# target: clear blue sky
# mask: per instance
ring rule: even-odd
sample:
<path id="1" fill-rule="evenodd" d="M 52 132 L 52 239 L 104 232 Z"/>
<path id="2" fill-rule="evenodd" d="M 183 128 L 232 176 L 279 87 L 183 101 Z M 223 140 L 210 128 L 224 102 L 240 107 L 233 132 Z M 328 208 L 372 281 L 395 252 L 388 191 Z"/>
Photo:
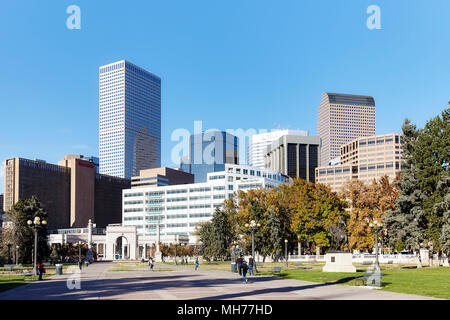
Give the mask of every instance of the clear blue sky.
<path id="1" fill-rule="evenodd" d="M 377 106 L 377 133 L 399 132 L 405 116 L 422 127 L 425 121 L 441 112 L 450 98 L 450 0 L 411 1 L 407 0 L 321 0 L 309 1 L 229 0 L 111 1 L 74 0 L 68 1 L 16 0 L 2 2 L 0 9 L 0 160 L 11 157 L 39 158 L 55 164 L 66 152 L 98 156 L 98 66 L 122 59 L 126 59 L 162 77 L 162 165 L 172 166 L 170 152 L 175 143 L 170 141 L 171 132 L 178 127 L 193 130 L 193 120 L 202 120 L 204 129 L 213 128 L 271 129 L 276 126 L 304 129 L 315 135 L 317 110 L 323 91 L 373 95 Z M 81 8 L 81 30 L 67 30 L 66 25 L 66 8 L 73 3 Z M 376 3 L 381 9 L 381 30 L 369 30 L 366 26 L 366 7 Z M 4 186 L 0 182 L 0 194 Z"/>

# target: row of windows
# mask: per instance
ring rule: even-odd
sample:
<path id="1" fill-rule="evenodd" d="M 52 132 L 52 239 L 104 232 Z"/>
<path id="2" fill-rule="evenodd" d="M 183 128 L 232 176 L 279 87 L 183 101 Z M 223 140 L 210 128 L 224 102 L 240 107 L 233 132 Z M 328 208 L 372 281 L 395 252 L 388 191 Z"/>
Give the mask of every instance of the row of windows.
<path id="1" fill-rule="evenodd" d="M 187 206 L 168 206 L 167 205 L 166 210 L 180 210 L 187 209 Z"/>
<path id="2" fill-rule="evenodd" d="M 187 218 L 187 214 L 177 214 L 175 215 L 168 215 L 167 214 L 166 219 L 174 219 Z"/>
<path id="3" fill-rule="evenodd" d="M 136 200 L 134 201 L 125 201 L 124 204 L 127 205 L 143 204 L 143 201 L 141 200 Z"/>
<path id="4" fill-rule="evenodd" d="M 187 227 L 187 223 L 176 223 L 172 224 L 166 224 L 166 228 L 174 228 Z"/>
<path id="5" fill-rule="evenodd" d="M 143 220 L 143 217 L 126 217 L 125 216 L 124 221 L 138 221 Z"/>
<path id="6" fill-rule="evenodd" d="M 262 187 L 262 185 L 260 184 L 250 184 L 248 185 L 240 185 L 239 188 L 240 190 L 245 189 L 254 188 L 252 189 L 257 189 Z"/>
<path id="7" fill-rule="evenodd" d="M 193 213 L 188 215 L 190 216 L 188 217 L 192 218 L 196 218 L 211 217 L 211 213 Z"/>
<path id="8" fill-rule="evenodd" d="M 124 209 L 124 212 L 142 212 L 143 210 L 143 208 L 128 208 Z"/>
<path id="9" fill-rule="evenodd" d="M 196 200 L 207 200 L 211 199 L 211 196 L 191 196 L 193 197 L 189 197 L 189 200 L 193 201 Z"/>
<path id="10" fill-rule="evenodd" d="M 197 205 L 190 205 L 189 208 L 191 209 L 206 208 L 211 208 L 211 205 L 209 204 L 201 204 Z"/>
<path id="11" fill-rule="evenodd" d="M 143 196 L 143 193 L 128 193 L 124 194 L 124 197 L 136 197 Z"/>

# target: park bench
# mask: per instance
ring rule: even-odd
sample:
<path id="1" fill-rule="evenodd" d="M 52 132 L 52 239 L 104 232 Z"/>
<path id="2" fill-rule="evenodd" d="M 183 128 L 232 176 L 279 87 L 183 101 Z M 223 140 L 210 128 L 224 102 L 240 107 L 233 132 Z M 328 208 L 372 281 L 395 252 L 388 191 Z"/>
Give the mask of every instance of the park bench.
<path id="1" fill-rule="evenodd" d="M 256 262 L 255 265 L 257 267 L 264 267 L 264 263 L 258 262 Z"/>
<path id="2" fill-rule="evenodd" d="M 28 277 L 29 275 L 31 279 L 32 274 L 33 275 L 31 271 L 28 269 L 23 269 L 23 274 L 26 280 L 27 275 Z"/>
<path id="3" fill-rule="evenodd" d="M 370 265 L 374 263 L 373 261 L 369 260 L 363 260 L 362 264 L 365 265 Z"/>
<path id="4" fill-rule="evenodd" d="M 282 268 L 283 267 L 277 267 L 275 266 L 271 272 L 276 273 L 280 273 Z"/>
<path id="5" fill-rule="evenodd" d="M 364 274 L 364 276 L 360 278 L 356 278 L 355 280 L 357 280 L 361 281 L 363 285 L 367 285 L 368 280 L 369 281 L 371 281 L 374 283 L 376 282 L 373 280 L 377 280 L 374 278 L 380 277 L 379 282 L 381 282 L 381 278 L 383 275 L 384 274 L 380 272 L 378 275 L 368 271 Z"/>
<path id="6" fill-rule="evenodd" d="M 211 261 L 211 262 L 206 263 L 209 265 L 218 265 L 218 262 Z"/>

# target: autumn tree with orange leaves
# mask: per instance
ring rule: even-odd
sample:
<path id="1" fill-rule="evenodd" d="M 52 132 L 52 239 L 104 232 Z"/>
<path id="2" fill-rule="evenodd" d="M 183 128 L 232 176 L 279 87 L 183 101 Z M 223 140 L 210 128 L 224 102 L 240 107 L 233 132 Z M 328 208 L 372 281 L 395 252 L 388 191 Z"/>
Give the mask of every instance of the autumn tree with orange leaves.
<path id="1" fill-rule="evenodd" d="M 344 186 L 341 193 L 341 197 L 347 200 L 349 204 L 350 218 L 348 225 L 349 244 L 352 250 L 370 251 L 374 245 L 374 236 L 372 231 L 370 230 L 369 223 L 375 220 L 382 222 L 384 218 L 386 211 L 394 208 L 395 200 L 398 195 L 398 187 L 389 181 L 388 176 L 383 176 L 378 181 L 374 179 L 371 184 L 366 184 L 358 180 L 349 180 Z"/>

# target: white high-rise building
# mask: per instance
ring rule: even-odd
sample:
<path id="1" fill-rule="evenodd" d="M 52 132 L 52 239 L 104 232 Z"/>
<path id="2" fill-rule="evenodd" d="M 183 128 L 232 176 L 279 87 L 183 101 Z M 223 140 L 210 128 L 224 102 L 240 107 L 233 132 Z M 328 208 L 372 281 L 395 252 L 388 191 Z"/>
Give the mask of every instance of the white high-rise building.
<path id="1" fill-rule="evenodd" d="M 272 170 L 247 166 L 245 165 L 225 164 L 225 170 L 220 172 L 213 172 L 207 173 L 207 182 L 154 187 L 148 186 L 123 190 L 123 207 L 122 222 L 123 226 L 136 226 L 139 236 L 150 236 L 156 234 L 157 223 L 159 222 L 161 235 L 169 236 L 178 235 L 187 235 L 190 243 L 196 243 L 195 229 L 198 224 L 211 220 L 216 208 L 222 206 L 224 200 L 234 196 L 234 192 L 261 188 L 270 189 L 282 184 L 292 184 L 292 179 L 287 176 Z"/>
<path id="2" fill-rule="evenodd" d="M 99 173 L 129 179 L 133 176 L 137 176 L 141 170 L 160 167 L 161 155 L 161 78 L 125 60 L 123 60 L 99 67 Z"/>
<path id="3" fill-rule="evenodd" d="M 275 129 L 270 132 L 252 135 L 253 136 L 249 137 L 247 154 L 248 164 L 251 166 L 260 167 L 264 167 L 264 158 L 266 154 L 267 146 L 271 145 L 272 142 L 285 135 L 300 136 L 308 136 L 308 132 L 304 130 Z"/>

